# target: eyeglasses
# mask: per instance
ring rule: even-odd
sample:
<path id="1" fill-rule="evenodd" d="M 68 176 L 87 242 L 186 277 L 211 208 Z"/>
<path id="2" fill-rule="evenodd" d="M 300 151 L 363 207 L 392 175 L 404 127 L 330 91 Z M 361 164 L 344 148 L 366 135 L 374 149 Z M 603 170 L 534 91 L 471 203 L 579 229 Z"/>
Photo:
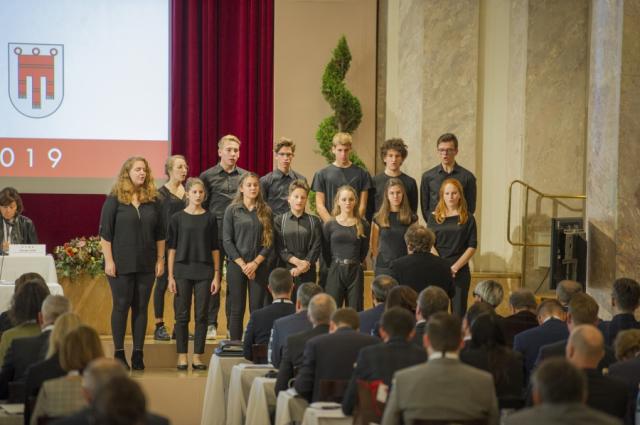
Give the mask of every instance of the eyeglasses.
<path id="1" fill-rule="evenodd" d="M 439 153 L 440 154 L 442 155 L 455 153 L 458 150 L 454 149 L 437 149 Z"/>

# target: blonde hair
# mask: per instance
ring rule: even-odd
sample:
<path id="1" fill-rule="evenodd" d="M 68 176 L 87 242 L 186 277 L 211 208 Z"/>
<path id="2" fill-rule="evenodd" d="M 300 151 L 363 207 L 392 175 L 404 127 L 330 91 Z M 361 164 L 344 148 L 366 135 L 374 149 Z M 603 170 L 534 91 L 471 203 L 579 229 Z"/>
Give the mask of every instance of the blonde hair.
<path id="1" fill-rule="evenodd" d="M 410 225 L 413 221 L 413 213 L 411 209 L 403 182 L 397 178 L 391 178 L 386 182 L 384 189 L 384 195 L 382 204 L 378 212 L 374 215 L 374 219 L 378 226 L 385 228 L 390 227 L 389 219 L 389 215 L 391 212 L 391 208 L 388 196 L 388 192 L 391 187 L 397 186 L 401 188 L 403 198 L 398 213 L 398 221 L 404 225 Z"/>
<path id="2" fill-rule="evenodd" d="M 334 135 L 332 141 L 332 146 L 335 147 L 338 145 L 342 145 L 347 146 L 351 148 L 352 146 L 352 136 L 348 133 L 343 132 L 339 132 Z"/>
<path id="3" fill-rule="evenodd" d="M 356 234 L 357 238 L 365 237 L 364 230 L 364 226 L 362 222 L 359 211 L 359 198 L 357 193 L 355 189 L 349 185 L 344 185 L 339 187 L 334 198 L 332 213 L 333 218 L 335 221 L 335 217 L 341 213 L 341 210 L 338 202 L 341 192 L 346 191 L 351 192 L 354 197 L 354 204 L 353 215 L 356 220 Z"/>
<path id="4" fill-rule="evenodd" d="M 261 191 L 259 189 L 256 201 L 256 211 L 258 219 L 263 227 L 262 238 L 262 245 L 265 247 L 270 247 L 273 243 L 273 235 L 272 212 L 270 207 L 264 202 Z M 248 178 L 254 178 L 259 181 L 259 176 L 252 172 L 248 172 L 243 174 L 239 182 L 237 191 L 231 205 L 242 204 L 243 200 L 243 194 L 241 191 L 242 186 Z"/>
<path id="5" fill-rule="evenodd" d="M 93 360 L 104 356 L 102 344 L 97 333 L 92 327 L 85 325 L 81 325 L 69 332 L 64 338 L 60 349 L 59 360 L 61 368 L 68 372 L 74 370 L 82 370 Z"/>
<path id="6" fill-rule="evenodd" d="M 191 177 L 186 180 L 185 190 L 187 194 L 193 186 L 200 185 L 204 190 L 204 197 L 203 201 L 207 199 L 207 193 L 206 188 L 203 181 L 199 178 L 193 177 Z M 189 203 L 188 198 L 187 196 L 186 201 L 185 201 L 187 206 Z"/>
<path id="7" fill-rule="evenodd" d="M 55 353 L 59 352 L 63 339 L 69 332 L 78 328 L 81 324 L 81 319 L 76 313 L 64 313 L 55 320 L 53 329 L 50 334 L 49 339 L 49 344 L 46 358 L 52 357 Z"/>
<path id="8" fill-rule="evenodd" d="M 451 178 L 444 180 L 439 191 L 439 199 L 434 212 L 435 219 L 438 224 L 442 224 L 446 217 L 446 205 L 444 199 L 444 188 L 449 184 L 455 186 L 460 196 L 458 209 L 459 217 L 458 224 L 465 224 L 469 216 L 467 204 L 461 183 L 456 178 Z"/>
<path id="9" fill-rule="evenodd" d="M 157 190 L 154 183 L 154 179 L 150 168 L 148 162 L 145 158 L 135 156 L 127 159 L 123 164 L 117 177 L 116 181 L 111 190 L 110 194 L 117 197 L 119 202 L 127 205 L 131 203 L 134 194 L 136 194 L 140 203 L 152 202 L 157 196 Z M 129 173 L 137 161 L 143 162 L 145 167 L 146 174 L 144 183 L 138 188 L 135 187 L 130 178 Z"/>
<path id="10" fill-rule="evenodd" d="M 218 144 L 218 149 L 222 149 L 224 147 L 224 143 L 228 141 L 238 143 L 236 144 L 241 145 L 241 141 L 239 140 L 237 136 L 230 134 L 223 136 L 219 139 Z"/>
<path id="11" fill-rule="evenodd" d="M 168 157 L 166 161 L 165 160 L 164 170 L 165 174 L 169 179 L 170 177 L 170 172 L 173 168 L 175 164 L 176 160 L 181 159 L 184 161 L 187 166 L 187 170 L 188 169 L 188 165 L 186 163 L 186 158 L 182 155 L 173 155 L 169 157 Z"/>

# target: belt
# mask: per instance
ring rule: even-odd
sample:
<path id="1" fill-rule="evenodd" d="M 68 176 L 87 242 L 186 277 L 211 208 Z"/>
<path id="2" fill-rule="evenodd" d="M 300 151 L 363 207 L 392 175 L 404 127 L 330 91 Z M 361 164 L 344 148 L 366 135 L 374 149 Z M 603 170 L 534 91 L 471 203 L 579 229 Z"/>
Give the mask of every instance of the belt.
<path id="1" fill-rule="evenodd" d="M 342 259 L 334 258 L 333 261 L 334 263 L 342 265 L 346 265 L 359 264 L 360 262 L 361 261 L 350 259 Z"/>

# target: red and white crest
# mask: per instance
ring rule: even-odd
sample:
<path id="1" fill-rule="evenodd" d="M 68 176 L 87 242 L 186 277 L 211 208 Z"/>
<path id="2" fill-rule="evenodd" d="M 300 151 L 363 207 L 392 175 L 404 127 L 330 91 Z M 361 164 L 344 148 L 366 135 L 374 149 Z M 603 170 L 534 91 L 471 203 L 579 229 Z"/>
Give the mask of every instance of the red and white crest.
<path id="1" fill-rule="evenodd" d="M 33 118 L 44 118 L 56 112 L 61 105 L 64 95 L 64 46 L 59 44 L 8 43 L 9 67 L 8 73 L 9 81 L 9 95 L 11 102 L 17 111 L 26 116 Z"/>

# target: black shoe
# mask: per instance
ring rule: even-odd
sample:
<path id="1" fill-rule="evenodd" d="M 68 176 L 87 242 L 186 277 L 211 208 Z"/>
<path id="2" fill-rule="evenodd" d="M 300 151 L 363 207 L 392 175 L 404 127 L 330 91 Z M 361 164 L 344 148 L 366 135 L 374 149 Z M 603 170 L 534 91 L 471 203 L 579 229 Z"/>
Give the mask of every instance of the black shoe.
<path id="1" fill-rule="evenodd" d="M 155 340 L 164 341 L 170 341 L 171 337 L 168 333 L 166 326 L 163 324 L 159 326 L 156 326 L 156 328 L 154 332 L 154 338 Z"/>
<path id="2" fill-rule="evenodd" d="M 144 362 L 143 359 L 143 351 L 141 350 L 134 349 L 132 353 L 131 360 L 131 368 L 134 370 L 144 370 L 145 368 Z"/>
<path id="3" fill-rule="evenodd" d="M 185 371 L 188 370 L 188 364 L 178 364 L 177 366 L 177 370 L 181 371 Z"/>
<path id="4" fill-rule="evenodd" d="M 131 369 L 126 359 L 124 349 L 120 349 L 122 350 L 115 350 L 114 354 L 114 358 L 120 361 L 128 372 Z"/>
<path id="5" fill-rule="evenodd" d="M 207 365 L 203 364 L 192 364 L 192 369 L 195 370 L 202 371 L 207 370 Z"/>

